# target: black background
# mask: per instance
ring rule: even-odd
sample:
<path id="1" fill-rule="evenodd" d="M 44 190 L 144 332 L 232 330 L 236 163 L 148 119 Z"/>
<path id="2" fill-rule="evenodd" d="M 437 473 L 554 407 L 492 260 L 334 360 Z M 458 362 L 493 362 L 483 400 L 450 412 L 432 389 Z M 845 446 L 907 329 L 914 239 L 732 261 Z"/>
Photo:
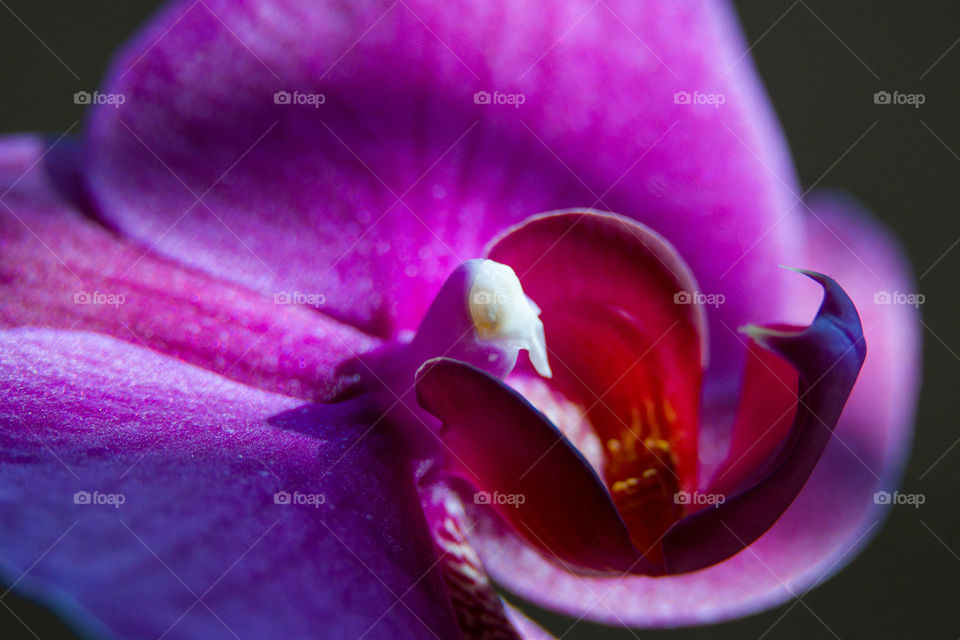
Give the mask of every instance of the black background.
<path id="1" fill-rule="evenodd" d="M 957 117 L 960 56 L 960 5 L 946 2 L 780 0 L 765 2 L 736 2 L 757 65 L 787 135 L 803 186 L 838 187 L 856 195 L 903 240 L 919 279 L 917 291 L 924 294 L 924 378 L 914 448 L 902 490 L 926 495 L 922 508 L 895 507 L 880 533 L 851 565 L 817 589 L 774 610 L 733 623 L 677 631 L 613 630 L 533 611 L 550 630 L 568 640 L 595 638 L 692 639 L 829 638 L 959 638 L 960 630 L 960 511 L 957 507 L 960 476 L 957 381 L 960 377 L 960 330 L 957 303 L 960 244 L 960 121 Z M 96 89 L 112 51 L 158 7 L 158 2 L 131 0 L 120 2 L 38 2 L 34 0 L 0 0 L 0 132 L 63 132 L 83 118 L 84 107 L 72 104 L 73 92 Z M 0 608 L 0 638 L 72 638 L 53 616 L 10 593 Z M 873 93 L 880 90 L 925 94 L 926 102 L 919 109 L 873 104 Z M 842 154 L 876 121 L 876 126 L 846 154 Z"/>

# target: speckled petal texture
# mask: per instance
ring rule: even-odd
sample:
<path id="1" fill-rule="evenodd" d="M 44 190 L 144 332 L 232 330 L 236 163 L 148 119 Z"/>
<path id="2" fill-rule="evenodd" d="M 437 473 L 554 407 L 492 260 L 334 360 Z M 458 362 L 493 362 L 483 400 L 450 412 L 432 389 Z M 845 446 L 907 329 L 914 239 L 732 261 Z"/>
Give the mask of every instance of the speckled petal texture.
<path id="1" fill-rule="evenodd" d="M 39 595 L 81 627 L 123 638 L 193 638 L 360 637 L 372 638 L 457 637 L 458 629 L 443 588 L 411 475 L 393 452 L 396 445 L 383 431 L 367 432 L 369 423 L 353 405 L 313 405 L 246 387 L 112 338 L 83 333 L 17 329 L 0 332 L 0 556 L 3 581 Z"/>
<path id="2" fill-rule="evenodd" d="M 173 356 L 253 386 L 301 398 L 328 399 L 350 382 L 336 371 L 341 362 L 375 347 L 380 341 L 329 318 L 313 307 L 295 304 L 290 291 L 264 294 L 157 257 L 145 247 L 123 239 L 89 220 L 63 190 L 63 172 L 74 169 L 77 158 L 68 141 L 62 141 L 45 156 L 45 142 L 36 137 L 24 136 L 0 140 L 0 193 L 6 192 L 0 211 L 0 327 L 37 326 L 103 332 L 144 347 Z"/>

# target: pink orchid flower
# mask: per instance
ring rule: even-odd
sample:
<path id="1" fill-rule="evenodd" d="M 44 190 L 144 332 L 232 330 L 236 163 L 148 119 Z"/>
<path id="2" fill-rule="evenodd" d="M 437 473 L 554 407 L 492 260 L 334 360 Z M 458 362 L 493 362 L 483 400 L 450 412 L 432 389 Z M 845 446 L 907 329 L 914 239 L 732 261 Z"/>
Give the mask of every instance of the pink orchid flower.
<path id="1" fill-rule="evenodd" d="M 852 201 L 832 194 L 802 198 L 781 135 L 726 2 L 497 2 L 188 0 L 172 2 L 118 54 L 78 139 L 14 136 L 0 140 L 0 575 L 8 585 L 50 606 L 85 636 L 127 638 L 542 638 L 548 635 L 506 601 L 511 595 L 572 616 L 622 626 L 661 627 L 721 621 L 774 606 L 828 577 L 865 544 L 884 508 L 872 495 L 895 486 L 909 446 L 918 375 L 918 318 L 910 306 L 872 304 L 876 290 L 909 290 L 910 272 L 895 241 Z"/>

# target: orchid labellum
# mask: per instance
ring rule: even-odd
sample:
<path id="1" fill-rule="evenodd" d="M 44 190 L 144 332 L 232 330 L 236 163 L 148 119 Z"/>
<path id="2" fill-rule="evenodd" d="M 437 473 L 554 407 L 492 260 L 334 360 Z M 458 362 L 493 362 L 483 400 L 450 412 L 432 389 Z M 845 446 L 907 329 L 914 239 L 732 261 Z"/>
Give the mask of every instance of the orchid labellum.
<path id="1" fill-rule="evenodd" d="M 580 618 L 625 626 L 660 627 L 719 621 L 774 606 L 825 578 L 861 547 L 883 513 L 871 495 L 894 484 L 909 443 L 918 358 L 917 320 L 910 307 L 869 304 L 875 289 L 909 289 L 908 269 L 887 233 L 842 196 L 800 199 L 783 141 L 756 79 L 729 8 L 723 2 L 299 2 L 209 0 L 172 2 L 117 56 L 102 92 L 124 98 L 91 106 L 84 134 L 77 139 L 5 138 L 0 146 L 0 574 L 7 585 L 51 607 L 83 636 L 129 638 L 544 638 L 548 635 L 507 602 L 515 597 Z M 724 98 L 706 105 L 673 98 L 694 89 Z"/>

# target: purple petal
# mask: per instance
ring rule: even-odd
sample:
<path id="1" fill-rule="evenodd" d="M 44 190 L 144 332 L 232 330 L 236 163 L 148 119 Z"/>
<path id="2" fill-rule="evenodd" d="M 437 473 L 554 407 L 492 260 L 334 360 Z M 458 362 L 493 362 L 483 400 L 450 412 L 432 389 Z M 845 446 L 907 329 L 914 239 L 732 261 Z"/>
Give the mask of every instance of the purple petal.
<path id="1" fill-rule="evenodd" d="M 900 303 L 887 304 L 877 295 L 883 293 L 918 294 L 916 282 L 902 248 L 888 230 L 849 195 L 827 192 L 815 194 L 809 205 L 816 216 L 808 221 L 810 244 L 808 266 L 831 274 L 841 281 L 860 312 L 869 348 L 863 369 L 839 424 L 837 434 L 850 446 L 847 452 L 865 462 L 853 465 L 858 473 L 866 473 L 873 485 L 858 496 L 851 496 L 843 511 L 857 527 L 850 526 L 851 531 L 864 530 L 882 518 L 889 506 L 875 504 L 869 497 L 875 490 L 891 491 L 897 487 L 910 452 L 921 370 L 921 338 L 920 313 L 916 306 Z M 825 478 L 823 491 L 829 491 L 829 480 Z"/>
<path id="2" fill-rule="evenodd" d="M 336 316 L 381 335 L 415 327 L 444 277 L 506 225 L 542 211 L 591 206 L 635 217 L 661 232 L 687 257 L 706 292 L 725 294 L 728 302 L 714 313 L 715 382 L 736 371 L 743 347 L 719 325 L 778 320 L 786 308 L 776 261 L 793 262 L 803 232 L 791 208 L 795 181 L 783 141 L 753 70 L 731 9 L 725 3 L 529 2 L 504 4 L 366 1 L 349 5 L 185 0 L 168 7 L 116 59 L 104 91 L 124 94 L 126 103 L 95 108 L 90 126 L 89 180 L 102 215 L 124 232 L 191 266 L 263 291 L 292 290 L 324 294 Z M 724 95 L 721 107 L 676 103 L 677 91 Z M 477 91 L 524 95 L 521 106 L 474 103 Z M 275 91 L 324 96 L 324 104 L 274 104 Z"/>
<path id="3" fill-rule="evenodd" d="M 919 373 L 919 335 L 916 309 L 906 306 L 872 304 L 876 290 L 910 292 L 915 288 L 901 250 L 884 229 L 846 200 L 818 199 L 811 204 L 818 217 L 809 219 L 810 255 L 802 264 L 830 274 L 842 284 L 861 313 L 864 333 L 870 345 L 866 361 L 832 439 L 805 487 L 778 523 L 747 550 L 718 565 L 692 574 L 659 578 L 631 577 L 618 580 L 575 577 L 534 553 L 505 528 L 490 520 L 482 520 L 473 539 L 489 572 L 499 583 L 543 606 L 611 624 L 658 627 L 708 623 L 740 617 L 776 605 L 819 584 L 852 559 L 879 528 L 885 507 L 874 503 L 873 493 L 895 487 L 909 446 Z M 803 292 L 815 295 L 817 286 L 792 291 L 795 300 Z"/>
<path id="4" fill-rule="evenodd" d="M 104 336 L 43 330 L 13 330 L 0 333 L 0 448 L 3 470 L 0 480 L 0 570 L 5 581 L 55 607 L 75 623 L 120 637 L 208 638 L 271 637 L 458 637 L 459 631 L 443 585 L 410 470 L 394 453 L 398 445 L 386 430 L 369 430 L 370 419 L 352 404 L 302 406 L 299 401 L 256 390 Z"/>
<path id="5" fill-rule="evenodd" d="M 69 142 L 61 141 L 46 157 L 44 143 L 36 138 L 23 137 L 0 140 L 0 192 L 6 192 L 0 211 L 0 328 L 29 325 L 102 332 L 165 353 L 259 388 L 305 398 L 330 398 L 349 382 L 336 371 L 340 363 L 377 346 L 379 341 L 301 305 L 287 303 L 292 300 L 265 295 L 154 256 L 146 248 L 121 239 L 91 221 L 61 195 L 48 169 L 50 162 Z"/>
<path id="6" fill-rule="evenodd" d="M 763 475 L 756 483 L 712 508 L 704 509 L 683 519 L 665 535 L 663 544 L 667 567 L 671 574 L 696 571 L 727 559 L 750 545 L 776 523 L 805 485 L 828 444 L 866 356 L 866 346 L 858 314 L 850 299 L 837 283 L 822 274 L 803 271 L 824 288 L 824 300 L 813 323 L 803 329 L 780 329 L 751 326 L 747 332 L 758 343 L 781 356 L 796 368 L 798 375 L 798 404 L 790 432 L 775 454 L 764 462 Z"/>

